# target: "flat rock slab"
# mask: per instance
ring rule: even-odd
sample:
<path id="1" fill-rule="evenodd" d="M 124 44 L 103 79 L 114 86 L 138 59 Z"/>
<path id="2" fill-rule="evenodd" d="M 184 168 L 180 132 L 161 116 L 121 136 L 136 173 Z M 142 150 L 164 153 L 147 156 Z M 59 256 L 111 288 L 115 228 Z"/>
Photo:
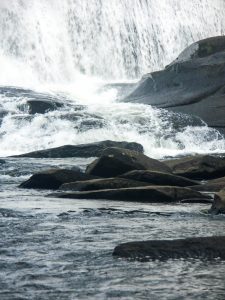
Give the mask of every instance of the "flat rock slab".
<path id="1" fill-rule="evenodd" d="M 222 178 L 219 178 L 207 181 L 200 185 L 193 186 L 189 187 L 197 191 L 208 192 L 218 192 L 224 188 L 225 188 L 225 177 L 220 177 Z"/>
<path id="2" fill-rule="evenodd" d="M 188 188 L 180 187 L 158 186 L 148 186 L 144 187 L 123 188 L 119 189 L 109 189 L 93 191 L 78 192 L 74 192 L 56 193 L 48 195 L 50 197 L 64 198 L 75 199 L 99 199 L 112 200 L 127 201 L 149 203 L 173 203 L 178 202 L 184 199 L 191 199 L 195 198 L 202 199 L 208 199 L 208 197 L 201 194 Z"/>
<path id="3" fill-rule="evenodd" d="M 88 174 L 106 178 L 109 177 L 115 177 L 130 171 L 135 170 L 146 170 L 157 171 L 167 173 L 171 173 L 171 169 L 165 164 L 155 159 L 150 158 L 143 154 L 135 151 L 114 147 L 104 150 L 100 158 L 96 160 L 87 166 L 86 173 Z"/>
<path id="4" fill-rule="evenodd" d="M 204 179 L 214 179 L 216 178 L 225 176 L 225 159 L 220 157 L 216 157 L 208 155 L 197 155 L 193 156 L 183 157 L 182 158 L 164 161 L 165 164 L 171 168 L 174 174 L 185 177 L 193 179 L 203 180 Z"/>
<path id="5" fill-rule="evenodd" d="M 119 257 L 125 258 L 133 260 L 139 260 L 144 261 L 157 259 L 162 260 L 169 259 L 192 258 L 202 258 L 213 259 L 218 258 L 225 259 L 225 236 L 205 237 L 192 238 L 173 240 L 155 240 L 149 241 L 131 242 L 118 245 L 114 250 L 113 255 Z"/>
<path id="6" fill-rule="evenodd" d="M 44 150 L 36 151 L 31 152 L 15 156 L 15 157 L 19 157 L 42 158 L 55 158 L 78 157 L 82 157 L 86 158 L 91 157 L 97 157 L 101 156 L 102 152 L 106 149 L 110 147 L 119 147 L 125 149 L 135 150 L 135 151 L 143 153 L 144 150 L 142 145 L 139 144 L 134 142 L 119 142 L 107 140 L 103 141 L 94 143 L 75 145 L 65 145 L 60 147 L 52 148 Z"/>
<path id="7" fill-rule="evenodd" d="M 121 178 L 125 178 L 127 179 L 145 182 L 154 185 L 161 185 L 178 186 L 182 186 L 182 187 L 195 185 L 199 183 L 196 181 L 179 176 L 172 174 L 167 173 L 157 172 L 146 170 L 135 170 L 130 172 L 120 175 Z"/>
<path id="8" fill-rule="evenodd" d="M 133 180 L 131 180 L 123 178 L 105 178 L 103 179 L 95 179 L 84 181 L 80 181 L 69 183 L 64 184 L 60 186 L 60 190 L 84 191 L 102 190 L 107 189 L 111 189 L 128 188 L 133 187 L 148 186 L 149 184 L 145 182 L 141 182 Z"/>

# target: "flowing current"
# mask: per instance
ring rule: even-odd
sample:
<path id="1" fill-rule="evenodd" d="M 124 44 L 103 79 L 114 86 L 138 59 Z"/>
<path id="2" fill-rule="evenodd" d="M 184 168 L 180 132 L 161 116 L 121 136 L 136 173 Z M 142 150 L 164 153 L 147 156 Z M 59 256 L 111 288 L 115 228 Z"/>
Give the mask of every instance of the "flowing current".
<path id="1" fill-rule="evenodd" d="M 143 74 L 162 68 L 176 58 L 181 51 L 193 42 L 211 36 L 225 34 L 225 21 L 224 16 L 225 4 L 223 0 L 180 1 L 176 0 L 123 0 L 102 1 L 98 0 L 35 0 L 0 0 L 0 87 L 0 155 L 5 156 L 67 144 L 77 144 L 97 141 L 106 139 L 135 141 L 143 144 L 146 153 L 154 157 L 160 157 L 190 152 L 222 152 L 225 146 L 223 139 L 216 131 L 209 129 L 203 124 L 194 127 L 192 120 L 185 120 L 184 125 L 176 129 L 173 120 L 179 117 L 142 105 L 123 104 L 116 101 L 119 92 L 115 85 L 103 90 L 103 85 L 115 82 L 137 82 Z M 82 112 L 76 119 L 69 117 L 74 111 L 71 107 L 65 112 L 60 110 L 43 115 L 28 116 L 26 108 L 26 101 L 38 96 L 32 92 L 39 93 L 39 97 L 58 97 L 63 101 L 84 106 Z M 25 93 L 3 89 L 10 86 L 30 89 Z M 90 126 L 82 126 L 89 121 Z"/>

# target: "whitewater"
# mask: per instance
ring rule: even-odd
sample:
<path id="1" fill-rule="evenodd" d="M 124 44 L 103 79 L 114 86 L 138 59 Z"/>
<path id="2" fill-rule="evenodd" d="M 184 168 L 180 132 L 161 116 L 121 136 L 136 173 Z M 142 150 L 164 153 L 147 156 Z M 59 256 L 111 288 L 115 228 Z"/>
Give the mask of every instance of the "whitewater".
<path id="1" fill-rule="evenodd" d="M 114 83 L 133 83 L 138 81 L 144 74 L 161 69 L 175 59 L 183 49 L 195 41 L 211 36 L 221 35 L 225 33 L 225 20 L 223 16 L 225 5 L 223 0 L 211 1 L 206 0 L 182 2 L 175 0 L 150 1 L 132 0 L 121 1 L 77 0 L 50 0 L 30 1 L 16 0 L 12 2 L 0 0 L 0 87 L 0 111 L 7 111 L 0 123 L 0 155 L 4 156 L 68 144 L 76 144 L 92 142 L 108 139 L 119 141 L 125 140 L 139 142 L 143 145 L 147 154 L 155 158 L 190 153 L 224 152 L 225 141 L 218 132 L 209 128 L 203 123 L 197 126 L 188 117 L 176 115 L 144 105 L 125 104 L 120 102 L 123 95 Z M 67 112 L 59 110 L 42 115 L 27 116 L 26 101 L 33 97 L 33 92 L 60 98 L 64 101 L 85 106 L 79 121 L 75 127 L 73 121 L 61 116 L 73 112 L 73 108 L 68 108 Z M 81 123 L 91 114 L 103 120 L 103 126 L 82 128 Z M 1 90 L 6 87 L 22 87 L 31 91 L 25 96 L 18 93 L 11 95 Z M 173 120 L 185 119 L 184 125 L 177 129 Z"/>

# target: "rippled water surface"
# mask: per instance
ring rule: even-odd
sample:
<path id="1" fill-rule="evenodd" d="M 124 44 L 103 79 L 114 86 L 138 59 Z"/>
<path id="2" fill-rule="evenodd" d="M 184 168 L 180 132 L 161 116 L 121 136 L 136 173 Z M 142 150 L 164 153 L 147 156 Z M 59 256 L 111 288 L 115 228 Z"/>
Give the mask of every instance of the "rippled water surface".
<path id="1" fill-rule="evenodd" d="M 0 251 L 0 299 L 132 299 L 224 299 L 225 291 L 225 262 L 218 260 L 209 261 L 201 260 L 177 260 L 141 262 L 130 262 L 112 257 L 112 252 L 115 246 L 122 242 L 151 239 L 171 239 L 183 237 L 220 235 L 224 235 L 225 225 L 223 216 L 206 216 L 199 211 L 208 207 L 208 205 L 149 205 L 136 203 L 105 201 L 76 200 L 44 198 L 49 191 L 24 190 L 17 188 L 18 184 L 29 176 L 33 171 L 54 165 L 70 167 L 77 164 L 84 168 L 87 161 L 76 159 L 57 160 L 7 159 L 7 163 L 1 167 L 0 208 L 0 226 L 1 230 Z"/>

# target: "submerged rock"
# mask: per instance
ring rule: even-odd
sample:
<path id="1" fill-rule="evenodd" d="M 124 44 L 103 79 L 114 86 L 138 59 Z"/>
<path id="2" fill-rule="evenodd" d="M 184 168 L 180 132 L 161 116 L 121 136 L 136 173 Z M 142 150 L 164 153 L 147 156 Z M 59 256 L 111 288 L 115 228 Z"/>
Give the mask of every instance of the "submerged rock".
<path id="1" fill-rule="evenodd" d="M 203 237 L 192 238 L 173 240 L 155 240 L 149 241 L 131 242 L 122 244 L 117 246 L 114 250 L 113 254 L 114 256 L 126 258 L 134 260 L 142 260 L 144 261 L 154 259 L 164 260 L 167 259 L 194 258 L 205 258 L 209 259 L 220 258 L 225 259 L 225 236 Z"/>
<path id="2" fill-rule="evenodd" d="M 60 186 L 60 190 L 64 190 L 83 191 L 90 191 L 96 190 L 115 189 L 126 188 L 135 187 L 146 186 L 149 184 L 145 182 L 140 182 L 138 181 L 121 178 L 107 178 L 105 179 L 94 179 L 86 181 L 79 181 L 79 182 L 63 184 L 64 185 Z"/>
<path id="3" fill-rule="evenodd" d="M 212 179 L 220 177 L 225 176 L 225 159 L 208 155 L 195 155 L 197 156 L 192 156 L 184 157 L 177 159 L 165 161 L 165 164 L 171 168 L 174 174 L 186 177 L 188 178 L 201 180 L 206 179 Z"/>
<path id="4" fill-rule="evenodd" d="M 125 149 L 135 150 L 135 151 L 143 153 L 144 150 L 142 145 L 134 142 L 119 142 L 107 140 L 105 141 L 97 142 L 93 143 L 76 145 L 66 145 L 59 147 L 42 150 L 23 154 L 14 157 L 19 157 L 42 158 L 55 158 L 78 157 L 82 157 L 86 158 L 91 157 L 97 157 L 101 156 L 104 150 L 110 147 L 119 147 Z"/>
<path id="5" fill-rule="evenodd" d="M 49 100 L 40 100 L 34 99 L 36 100 L 28 100 L 27 103 L 28 108 L 28 112 L 33 115 L 34 114 L 43 114 L 49 111 L 53 111 L 58 109 L 59 108 L 63 107 L 63 103 L 57 101 Z"/>
<path id="6" fill-rule="evenodd" d="M 157 160 L 148 157 L 143 154 L 138 152 L 125 149 L 117 148 L 109 148 L 104 150 L 100 158 L 96 160 L 87 167 L 86 172 L 88 174 L 97 176 L 102 177 L 114 177 L 125 173 L 134 170 L 146 170 L 148 169 L 152 171 L 157 171 L 166 173 L 170 173 L 171 169 L 163 163 Z"/>
<path id="7" fill-rule="evenodd" d="M 122 101 L 147 104 L 172 111 L 196 116 L 200 118 L 210 126 L 220 129 L 224 132 L 225 126 L 225 117 L 224 119 L 225 110 L 225 36 L 220 36 L 203 40 L 196 43 L 187 48 L 178 58 L 178 59 L 161 71 L 148 74 L 142 78 L 137 87 L 131 94 Z"/>
<path id="8" fill-rule="evenodd" d="M 154 185 L 162 185 L 177 186 L 181 186 L 185 187 L 186 186 L 190 186 L 194 184 L 198 184 L 198 182 L 179 176 L 167 173 L 157 172 L 146 170 L 136 170 L 120 175 L 120 177 L 128 179 L 133 180 L 144 182 Z"/>
<path id="9" fill-rule="evenodd" d="M 50 197 L 64 198 L 75 199 L 102 199 L 109 200 L 130 201 L 134 202 L 155 203 L 173 203 L 178 202 L 184 199 L 188 199 L 197 198 L 205 199 L 208 197 L 199 193 L 188 188 L 181 187 L 159 186 L 144 186 L 142 187 L 138 187 L 115 189 L 109 189 L 92 191 L 78 192 L 69 192 L 50 194 Z"/>
<path id="10" fill-rule="evenodd" d="M 3 164 L 7 163 L 6 162 L 5 160 L 1 159 L 0 160 L 0 165 Z"/>
<path id="11" fill-rule="evenodd" d="M 36 189 L 55 189 L 59 188 L 62 184 L 72 182 L 93 179 L 94 177 L 83 173 L 78 170 L 56 169 L 50 169 L 48 170 L 39 172 L 33 175 L 26 181 L 22 183 L 19 187 L 23 188 Z"/>
<path id="12" fill-rule="evenodd" d="M 214 200 L 212 206 L 209 211 L 210 213 L 215 214 L 225 214 L 225 189 L 222 189 L 220 192 L 215 195 Z"/>

